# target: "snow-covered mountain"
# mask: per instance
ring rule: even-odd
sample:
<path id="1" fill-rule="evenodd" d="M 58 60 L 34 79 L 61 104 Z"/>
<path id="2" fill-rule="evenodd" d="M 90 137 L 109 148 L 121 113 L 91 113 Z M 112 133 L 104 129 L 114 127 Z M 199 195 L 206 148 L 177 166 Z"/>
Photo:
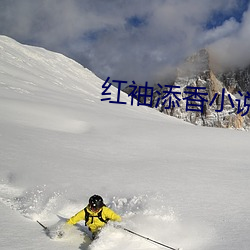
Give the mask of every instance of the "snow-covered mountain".
<path id="1" fill-rule="evenodd" d="M 106 204 L 122 216 L 123 226 L 145 236 L 175 248 L 181 247 L 185 250 L 207 250 L 218 249 L 222 250 L 249 249 L 250 188 L 249 153 L 249 133 L 233 130 L 215 129 L 195 126 L 147 107 L 115 104 L 107 101 L 101 101 L 102 85 L 104 81 L 98 78 L 91 72 L 65 56 L 39 48 L 22 45 L 8 37 L 0 36 L 0 43 L 0 202 L 1 220 L 0 249 L 71 249 L 110 250 L 163 249 L 160 246 L 122 230 L 109 225 L 102 231 L 99 238 L 92 244 L 84 234 L 84 222 L 68 230 L 62 239 L 49 239 L 35 220 L 41 221 L 52 229 L 59 220 L 58 216 L 68 218 L 83 208 L 87 204 L 89 196 L 96 193 L 102 195 Z M 111 96 L 115 98 L 117 94 L 117 88 L 110 87 Z M 131 103 L 126 94 L 121 93 L 121 100 Z"/>
<path id="2" fill-rule="evenodd" d="M 208 101 L 204 102 L 203 112 L 187 111 L 186 106 L 186 101 L 181 102 L 180 108 L 176 107 L 172 112 L 175 117 L 180 117 L 186 121 L 204 126 L 241 129 L 248 129 L 250 125 L 250 115 L 247 111 L 247 107 L 244 107 L 244 97 L 240 97 L 237 91 L 240 90 L 239 85 L 234 79 L 234 89 L 229 82 L 229 78 L 225 76 L 227 75 L 217 70 L 216 65 L 214 65 L 213 59 L 208 50 L 203 49 L 186 59 L 186 61 L 177 69 L 177 77 L 173 85 L 182 87 L 182 100 L 191 94 L 183 93 L 190 87 L 199 87 L 206 88 L 203 90 L 199 90 L 199 92 L 209 94 L 206 96 L 200 96 Z M 194 101 L 194 104 L 199 105 L 201 104 L 199 98 L 195 98 L 199 101 Z M 242 95 L 246 95 L 247 89 L 242 90 Z M 243 82 L 243 79 L 238 79 L 238 82 Z M 189 91 L 186 92 L 194 92 L 194 88 Z M 232 73 L 231 74 L 231 82 L 232 84 Z"/>
<path id="3" fill-rule="evenodd" d="M 240 67 L 236 69 L 226 70 L 223 72 L 218 72 L 217 75 L 218 79 L 224 83 L 228 90 L 232 93 L 236 93 L 240 90 L 243 93 L 250 92 L 250 64 L 249 66 L 241 68 Z"/>

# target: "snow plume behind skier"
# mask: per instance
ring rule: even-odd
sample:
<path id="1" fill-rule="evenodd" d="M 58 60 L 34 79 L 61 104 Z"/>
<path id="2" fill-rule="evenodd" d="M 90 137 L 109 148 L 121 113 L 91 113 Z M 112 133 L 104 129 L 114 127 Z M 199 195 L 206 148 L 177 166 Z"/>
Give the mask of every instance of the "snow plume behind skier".
<path id="1" fill-rule="evenodd" d="M 94 239 L 98 233 L 106 224 L 109 220 L 114 221 L 120 222 L 121 221 L 121 217 L 112 210 L 110 208 L 106 207 L 101 196 L 97 195 L 94 195 L 89 198 L 89 203 L 86 207 L 70 218 L 67 222 L 68 225 L 73 225 L 82 220 L 85 220 L 85 224 L 91 232 L 92 234 L 92 238 Z"/>

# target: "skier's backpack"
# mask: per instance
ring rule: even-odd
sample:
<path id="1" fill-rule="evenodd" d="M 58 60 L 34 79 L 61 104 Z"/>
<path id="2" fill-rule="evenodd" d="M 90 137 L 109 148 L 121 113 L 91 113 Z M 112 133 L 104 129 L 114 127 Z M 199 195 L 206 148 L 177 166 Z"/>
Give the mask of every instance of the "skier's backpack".
<path id="1" fill-rule="evenodd" d="M 90 224 L 94 223 L 93 222 L 94 217 L 98 217 L 99 220 L 105 223 L 106 223 L 110 220 L 109 219 L 105 220 L 103 219 L 102 214 L 102 208 L 101 211 L 96 215 L 98 216 L 94 216 L 90 215 L 91 214 L 87 211 L 87 207 L 84 208 L 85 214 L 85 226 L 87 226 L 87 223 L 91 217 L 91 221 L 92 220 Z"/>

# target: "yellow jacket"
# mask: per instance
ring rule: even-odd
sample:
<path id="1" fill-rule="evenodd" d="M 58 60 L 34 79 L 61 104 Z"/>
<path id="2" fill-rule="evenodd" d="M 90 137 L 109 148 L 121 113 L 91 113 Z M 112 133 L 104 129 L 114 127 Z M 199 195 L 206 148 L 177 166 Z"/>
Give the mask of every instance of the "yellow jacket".
<path id="1" fill-rule="evenodd" d="M 85 222 L 88 227 L 92 233 L 94 233 L 104 226 L 106 223 L 102 221 L 98 218 L 98 214 L 102 211 L 101 216 L 104 221 L 110 220 L 115 221 L 121 221 L 121 217 L 109 208 L 105 206 L 103 206 L 99 211 L 95 212 L 91 211 L 88 207 L 85 208 L 89 214 L 89 218 L 87 222 Z M 67 221 L 67 224 L 69 224 L 73 225 L 80 221 L 81 220 L 85 220 L 85 210 L 83 209 L 73 216 Z"/>

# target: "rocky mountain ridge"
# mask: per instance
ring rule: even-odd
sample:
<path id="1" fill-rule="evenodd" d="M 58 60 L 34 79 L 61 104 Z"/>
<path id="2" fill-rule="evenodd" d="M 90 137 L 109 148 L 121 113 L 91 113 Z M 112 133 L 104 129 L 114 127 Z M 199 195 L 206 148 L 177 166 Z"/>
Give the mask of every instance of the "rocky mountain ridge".
<path id="1" fill-rule="evenodd" d="M 221 72 L 213 65 L 209 51 L 204 48 L 193 55 L 189 57 L 177 68 L 175 80 L 169 85 L 155 84 L 152 104 L 152 108 L 158 109 L 159 111 L 197 125 L 213 127 L 231 128 L 236 129 L 248 130 L 250 126 L 250 112 L 247 111 L 250 105 L 250 66 L 243 69 L 235 69 Z M 124 90 L 127 94 L 131 93 L 131 87 Z"/>

